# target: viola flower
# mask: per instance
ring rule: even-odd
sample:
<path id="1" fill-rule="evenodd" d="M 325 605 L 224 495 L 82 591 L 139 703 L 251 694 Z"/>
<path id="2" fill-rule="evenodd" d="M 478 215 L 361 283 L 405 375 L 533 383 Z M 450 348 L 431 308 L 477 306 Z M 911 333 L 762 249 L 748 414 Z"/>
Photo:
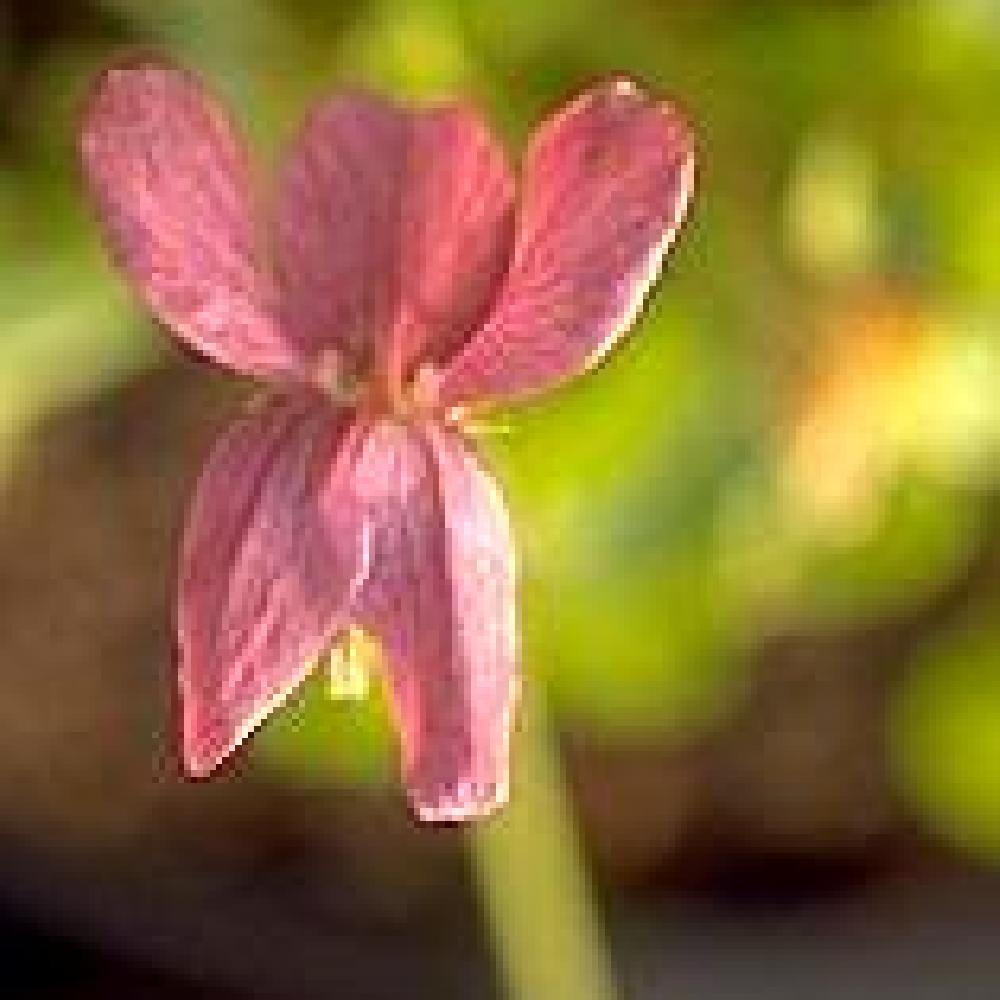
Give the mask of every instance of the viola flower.
<path id="1" fill-rule="evenodd" d="M 465 420 L 472 406 L 523 399 L 594 365 L 633 322 L 682 221 L 694 185 L 691 135 L 677 112 L 621 78 L 597 84 L 540 126 L 527 149 L 519 200 L 503 151 L 479 117 L 460 104 L 409 110 L 370 94 L 349 91 L 315 108 L 294 141 L 263 224 L 258 226 L 244 148 L 228 118 L 190 73 L 151 60 L 106 69 L 86 103 L 80 141 L 83 166 L 112 254 L 146 304 L 184 346 L 233 371 L 266 382 L 271 397 L 237 421 L 215 445 L 197 484 L 182 544 L 176 614 L 183 761 L 191 776 L 209 775 L 295 689 L 318 659 L 353 625 L 378 638 L 383 650 L 410 803 L 422 821 L 456 821 L 488 814 L 508 795 L 508 739 L 516 695 L 514 552 L 503 496 L 479 460 Z"/>

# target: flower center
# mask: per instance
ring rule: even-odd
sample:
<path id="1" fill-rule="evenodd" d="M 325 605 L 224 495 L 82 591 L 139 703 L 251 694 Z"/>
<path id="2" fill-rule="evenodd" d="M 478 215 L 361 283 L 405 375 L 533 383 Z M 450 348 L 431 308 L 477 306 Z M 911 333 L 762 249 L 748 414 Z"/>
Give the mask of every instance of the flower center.
<path id="1" fill-rule="evenodd" d="M 331 352 L 320 358 L 315 370 L 314 383 L 335 406 L 356 408 L 372 416 L 385 417 L 405 422 L 417 419 L 437 417 L 452 423 L 452 414 L 442 411 L 439 400 L 440 370 L 435 364 L 421 364 L 407 380 L 387 379 L 374 370 L 360 372 L 345 365 L 339 353 Z"/>
<path id="2" fill-rule="evenodd" d="M 409 382 L 402 387 L 393 403 L 394 416 L 404 419 L 435 414 L 439 409 L 439 393 L 441 374 L 436 365 L 424 364 L 417 368 Z"/>

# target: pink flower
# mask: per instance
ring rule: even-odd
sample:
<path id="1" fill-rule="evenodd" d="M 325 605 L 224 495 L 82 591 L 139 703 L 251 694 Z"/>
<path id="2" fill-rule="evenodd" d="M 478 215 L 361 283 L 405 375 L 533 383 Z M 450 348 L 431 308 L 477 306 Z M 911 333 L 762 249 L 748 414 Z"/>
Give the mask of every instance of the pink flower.
<path id="1" fill-rule="evenodd" d="M 621 78 L 596 85 L 540 126 L 527 149 L 520 200 L 502 150 L 476 114 L 457 104 L 413 111 L 356 91 L 333 97 L 314 109 L 291 148 L 264 225 L 258 226 L 244 148 L 226 116 L 191 74 L 147 60 L 110 68 L 100 77 L 86 106 L 80 142 L 84 168 L 113 256 L 148 305 L 181 343 L 225 367 L 269 383 L 271 400 L 236 422 L 215 446 L 197 485 L 183 540 L 176 614 L 184 760 L 190 775 L 207 776 L 283 701 L 349 624 L 356 624 L 380 639 L 401 739 L 404 777 L 415 814 L 427 821 L 461 820 L 489 813 L 505 801 L 508 788 L 508 739 L 515 699 L 516 641 L 513 549 L 504 501 L 462 428 L 468 405 L 524 398 L 592 366 L 631 325 L 681 224 L 694 184 L 690 133 L 675 111 Z"/>

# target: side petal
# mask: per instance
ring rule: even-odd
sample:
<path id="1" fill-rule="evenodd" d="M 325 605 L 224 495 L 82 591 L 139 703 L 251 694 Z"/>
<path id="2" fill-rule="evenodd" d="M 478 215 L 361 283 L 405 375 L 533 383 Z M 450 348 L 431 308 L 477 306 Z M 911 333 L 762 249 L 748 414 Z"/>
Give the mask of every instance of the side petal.
<path id="1" fill-rule="evenodd" d="M 258 265 L 251 208 L 251 194 L 244 149 L 229 120 L 192 75 L 181 70 L 148 61 L 110 67 L 99 77 L 85 105 L 79 141 L 83 169 L 113 257 L 155 314 L 188 346 L 218 362 L 243 372 L 266 374 L 294 369 L 298 354 L 278 329 L 273 314 L 274 292 L 269 274 Z"/>
<path id="2" fill-rule="evenodd" d="M 441 394 L 446 401 L 457 403 L 486 398 L 510 398 L 535 393 L 597 363 L 634 321 L 683 220 L 693 190 L 694 158 L 692 136 L 678 113 L 668 104 L 655 102 L 628 80 L 612 80 L 589 90 L 541 127 L 528 149 L 524 172 L 524 190 L 512 265 L 491 317 L 442 374 Z"/>
<path id="3" fill-rule="evenodd" d="M 306 331 L 314 343 L 342 349 L 360 373 L 376 364 L 404 371 L 426 350 L 441 354 L 481 322 L 505 262 L 511 234 L 513 185 L 503 153 L 481 121 L 457 106 L 412 112 L 370 94 L 342 94 L 323 103 L 308 117 L 283 169 L 275 212 L 275 245 L 284 316 L 289 326 Z"/>
<path id="4" fill-rule="evenodd" d="M 508 790 L 508 742 L 515 692 L 514 561 L 507 514 L 496 485 L 462 441 L 452 434 L 432 428 L 422 433 L 387 424 L 373 429 L 356 467 L 356 484 L 366 504 L 369 527 L 370 573 L 359 598 L 355 618 L 380 638 L 387 661 L 388 678 L 402 743 L 403 771 L 412 807 L 421 820 L 431 822 L 463 821 L 490 813 L 506 801 Z"/>
<path id="5" fill-rule="evenodd" d="M 349 482 L 356 429 L 320 405 L 301 401 L 277 401 L 236 423 L 217 443 L 197 484 L 182 545 L 177 616 L 183 759 L 192 776 L 205 776 L 226 758 L 296 687 L 341 626 L 364 572 L 364 545 L 356 512 L 352 512 Z"/>

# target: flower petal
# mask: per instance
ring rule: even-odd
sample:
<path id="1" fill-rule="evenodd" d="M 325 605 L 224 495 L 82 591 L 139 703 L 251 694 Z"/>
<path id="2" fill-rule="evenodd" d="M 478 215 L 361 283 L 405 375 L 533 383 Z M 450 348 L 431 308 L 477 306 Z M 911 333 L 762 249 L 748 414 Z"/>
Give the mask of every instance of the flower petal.
<path id="1" fill-rule="evenodd" d="M 490 813 L 506 801 L 508 790 L 508 740 L 515 693 L 515 646 L 513 552 L 506 511 L 496 485 L 458 436 L 432 427 L 420 434 L 397 425 L 377 424 L 365 444 L 355 470 L 355 482 L 369 515 L 370 571 L 354 616 L 383 643 L 395 714 L 401 731 L 404 775 L 412 805 L 419 819 L 430 822 L 461 821 Z"/>
<path id="2" fill-rule="evenodd" d="M 350 471 L 357 432 L 347 419 L 308 399 L 276 401 L 236 423 L 215 447 L 197 485 L 182 548 L 177 623 L 184 762 L 191 775 L 204 776 L 224 760 L 299 683 L 345 621 L 346 613 L 364 572 L 364 541 L 358 529 L 360 520 L 351 506 Z"/>
<path id="3" fill-rule="evenodd" d="M 683 220 L 693 190 L 694 160 L 692 136 L 673 107 L 653 101 L 629 80 L 612 80 L 589 90 L 540 128 L 527 152 L 522 205 L 512 263 L 493 314 L 442 375 L 441 394 L 450 403 L 482 398 L 517 397 L 541 390 L 597 363 L 634 321 Z"/>
<path id="4" fill-rule="evenodd" d="M 478 118 L 456 106 L 409 112 L 375 96 L 356 93 L 337 96 L 319 106 L 308 118 L 283 170 L 276 210 L 276 253 L 285 319 L 290 326 L 307 331 L 313 341 L 341 348 L 361 370 L 374 363 L 404 371 L 427 350 L 435 357 L 454 346 L 482 321 L 508 255 L 514 187 L 502 151 Z"/>
<path id="5" fill-rule="evenodd" d="M 101 74 L 86 104 L 80 137 L 82 163 L 110 248 L 120 266 L 158 317 L 190 348 L 239 371 L 263 374 L 294 369 L 298 353 L 280 332 L 273 317 L 273 287 L 269 276 L 257 263 L 245 151 L 230 122 L 190 73 L 148 61 L 114 66 Z"/>

